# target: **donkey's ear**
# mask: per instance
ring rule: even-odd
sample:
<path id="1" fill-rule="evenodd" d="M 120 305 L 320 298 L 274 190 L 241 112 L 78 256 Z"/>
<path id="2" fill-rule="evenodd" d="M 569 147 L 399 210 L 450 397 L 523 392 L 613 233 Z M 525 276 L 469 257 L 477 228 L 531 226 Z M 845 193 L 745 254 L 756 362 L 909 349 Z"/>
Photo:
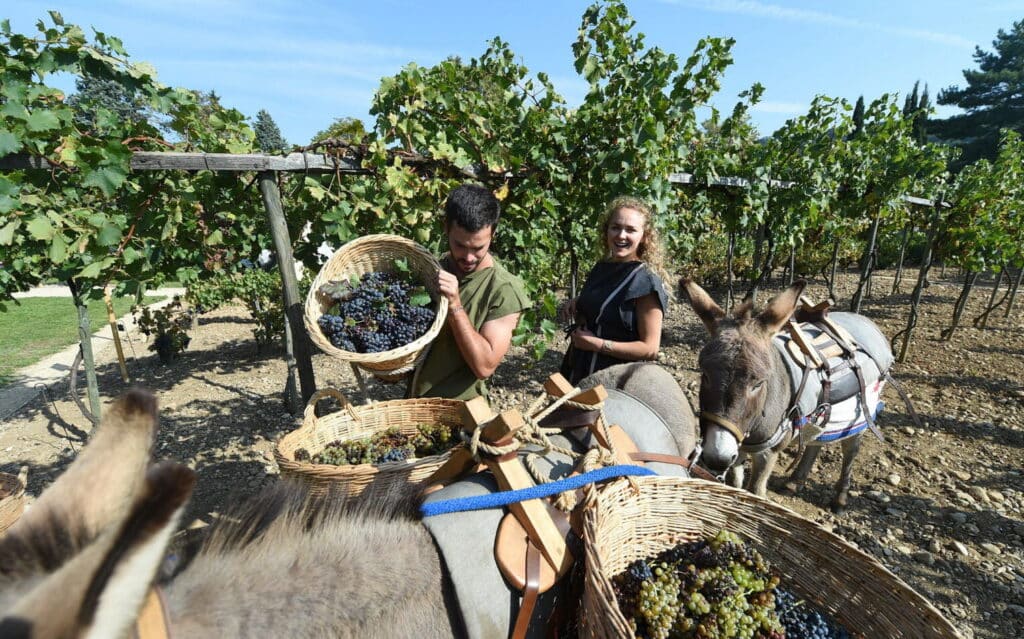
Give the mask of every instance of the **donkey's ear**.
<path id="1" fill-rule="evenodd" d="M 757 317 L 758 322 L 766 333 L 773 334 L 779 331 L 789 320 L 796 308 L 801 294 L 806 286 L 806 280 L 797 280 L 787 289 L 769 301 L 768 305 Z"/>
<path id="2" fill-rule="evenodd" d="M 129 636 L 182 512 L 195 484 L 195 473 L 184 466 L 165 461 L 151 469 L 137 498 L 122 520 L 105 532 L 93 543 L 33 587 L 28 593 L 17 600 L 0 621 L 0 635 L 7 636 L 5 630 L 20 631 L 26 637 L 83 637 L 87 639 Z"/>
<path id="3" fill-rule="evenodd" d="M 710 334 L 715 335 L 718 329 L 719 322 L 726 314 L 710 297 L 707 292 L 689 278 L 681 278 L 679 285 L 681 294 L 687 298 L 697 315 L 702 321 Z"/>
<path id="4" fill-rule="evenodd" d="M 118 521 L 140 489 L 149 462 L 157 425 L 157 405 L 155 397 L 147 391 L 135 388 L 122 396 L 109 408 L 87 445 L 68 468 L 40 497 L 9 531 L 29 531 L 38 526 L 52 526 L 53 522 L 73 517 L 86 534 L 97 535 L 114 521 Z"/>

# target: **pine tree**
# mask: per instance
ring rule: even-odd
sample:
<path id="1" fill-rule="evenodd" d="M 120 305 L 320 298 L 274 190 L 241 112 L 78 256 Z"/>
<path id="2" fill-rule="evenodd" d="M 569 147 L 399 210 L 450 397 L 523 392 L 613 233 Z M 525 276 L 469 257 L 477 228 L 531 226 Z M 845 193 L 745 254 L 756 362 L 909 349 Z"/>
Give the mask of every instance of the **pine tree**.
<path id="1" fill-rule="evenodd" d="M 266 153 L 275 153 L 280 152 L 289 146 L 282 136 L 280 129 L 271 116 L 266 110 L 260 109 L 256 116 L 254 128 L 256 143 L 259 149 Z"/>
<path id="2" fill-rule="evenodd" d="M 865 104 L 863 94 L 857 100 L 852 116 L 854 127 L 851 137 L 855 137 L 861 134 L 864 128 Z"/>
<path id="3" fill-rule="evenodd" d="M 980 157 L 995 158 L 1001 129 L 1008 128 L 1024 134 L 1024 19 L 1014 23 L 1009 32 L 999 29 L 993 44 L 993 51 L 988 52 L 976 47 L 973 57 L 978 66 L 976 70 L 967 69 L 963 71 L 966 87 L 952 86 L 939 91 L 938 103 L 944 105 L 956 105 L 967 112 L 944 120 L 932 120 L 929 129 L 942 139 L 955 143 L 964 149 L 959 166 L 972 162 Z"/>
<path id="4" fill-rule="evenodd" d="M 76 79 L 76 93 L 68 97 L 67 103 L 77 110 L 75 117 L 79 125 L 87 129 L 94 127 L 101 110 L 109 111 L 117 120 L 138 122 L 147 118 L 147 114 L 144 100 L 133 91 L 117 81 L 90 75 L 85 75 Z"/>

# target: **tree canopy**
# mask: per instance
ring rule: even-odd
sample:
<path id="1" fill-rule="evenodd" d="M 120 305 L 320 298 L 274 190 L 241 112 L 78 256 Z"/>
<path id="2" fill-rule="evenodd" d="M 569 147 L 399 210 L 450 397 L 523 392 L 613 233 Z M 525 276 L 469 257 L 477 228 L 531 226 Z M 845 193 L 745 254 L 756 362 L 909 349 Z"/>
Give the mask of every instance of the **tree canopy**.
<path id="1" fill-rule="evenodd" d="M 284 139 L 278 126 L 269 113 L 265 109 L 261 109 L 257 113 L 255 120 L 254 127 L 256 146 L 262 151 L 266 153 L 275 153 L 280 152 L 288 147 L 288 143 Z"/>
<path id="2" fill-rule="evenodd" d="M 1001 129 L 1010 129 L 1024 134 L 1024 19 L 1014 23 L 1010 31 L 998 30 L 991 52 L 977 47 L 973 56 L 978 68 L 963 70 L 966 86 L 951 86 L 938 92 L 938 104 L 955 105 L 965 109 L 966 113 L 930 122 L 930 129 L 942 139 L 954 143 L 964 148 L 959 167 L 982 157 L 994 160 L 999 145 Z"/>

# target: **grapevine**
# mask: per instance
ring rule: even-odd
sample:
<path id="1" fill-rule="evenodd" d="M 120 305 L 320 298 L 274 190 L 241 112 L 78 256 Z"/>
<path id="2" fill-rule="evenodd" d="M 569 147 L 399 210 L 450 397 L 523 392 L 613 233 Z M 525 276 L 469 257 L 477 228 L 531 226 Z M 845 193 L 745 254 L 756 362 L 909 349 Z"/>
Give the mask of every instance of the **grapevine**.
<path id="1" fill-rule="evenodd" d="M 375 271 L 349 280 L 333 281 L 320 287 L 320 292 L 338 302 L 331 312 L 322 314 L 318 321 L 321 330 L 334 346 L 347 352 L 374 353 L 395 349 L 411 342 L 425 334 L 435 320 L 436 312 L 428 306 L 432 300 L 423 287 L 413 284 L 406 276 L 384 271 Z"/>

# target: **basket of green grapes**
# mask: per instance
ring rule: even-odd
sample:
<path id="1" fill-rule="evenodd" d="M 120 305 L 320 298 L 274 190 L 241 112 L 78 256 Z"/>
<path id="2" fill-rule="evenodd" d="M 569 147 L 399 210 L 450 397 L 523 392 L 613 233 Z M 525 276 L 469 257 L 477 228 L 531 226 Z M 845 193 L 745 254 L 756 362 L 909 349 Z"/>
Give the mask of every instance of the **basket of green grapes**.
<path id="1" fill-rule="evenodd" d="M 439 398 L 404 399 L 372 403 L 364 406 L 353 406 L 340 391 L 326 387 L 314 393 L 307 405 L 301 427 L 281 438 L 274 452 L 282 476 L 295 478 L 307 484 L 313 493 L 329 493 L 346 498 L 357 497 L 365 499 L 394 501 L 409 497 L 419 490 L 419 483 L 426 479 L 447 460 L 450 450 L 461 441 L 458 433 L 464 421 L 462 401 Z M 316 415 L 317 404 L 326 398 L 334 398 L 341 409 L 321 416 Z"/>
<path id="2" fill-rule="evenodd" d="M 586 569 L 581 622 L 588 636 L 604 638 L 620 637 L 725 639 L 851 639 L 861 637 L 960 637 L 956 629 L 929 602 L 872 557 L 792 511 L 747 492 L 712 482 L 674 477 L 640 477 L 616 482 L 600 489 L 595 502 L 584 514 L 584 533 Z"/>
<path id="3" fill-rule="evenodd" d="M 443 326 L 447 313 L 447 299 L 437 291 L 437 273 L 441 267 L 436 258 L 424 248 L 412 241 L 395 235 L 377 234 L 362 237 L 345 244 L 324 264 L 311 286 L 304 308 L 304 323 L 311 340 L 324 352 L 368 371 L 383 381 L 398 381 L 413 370 Z"/>

